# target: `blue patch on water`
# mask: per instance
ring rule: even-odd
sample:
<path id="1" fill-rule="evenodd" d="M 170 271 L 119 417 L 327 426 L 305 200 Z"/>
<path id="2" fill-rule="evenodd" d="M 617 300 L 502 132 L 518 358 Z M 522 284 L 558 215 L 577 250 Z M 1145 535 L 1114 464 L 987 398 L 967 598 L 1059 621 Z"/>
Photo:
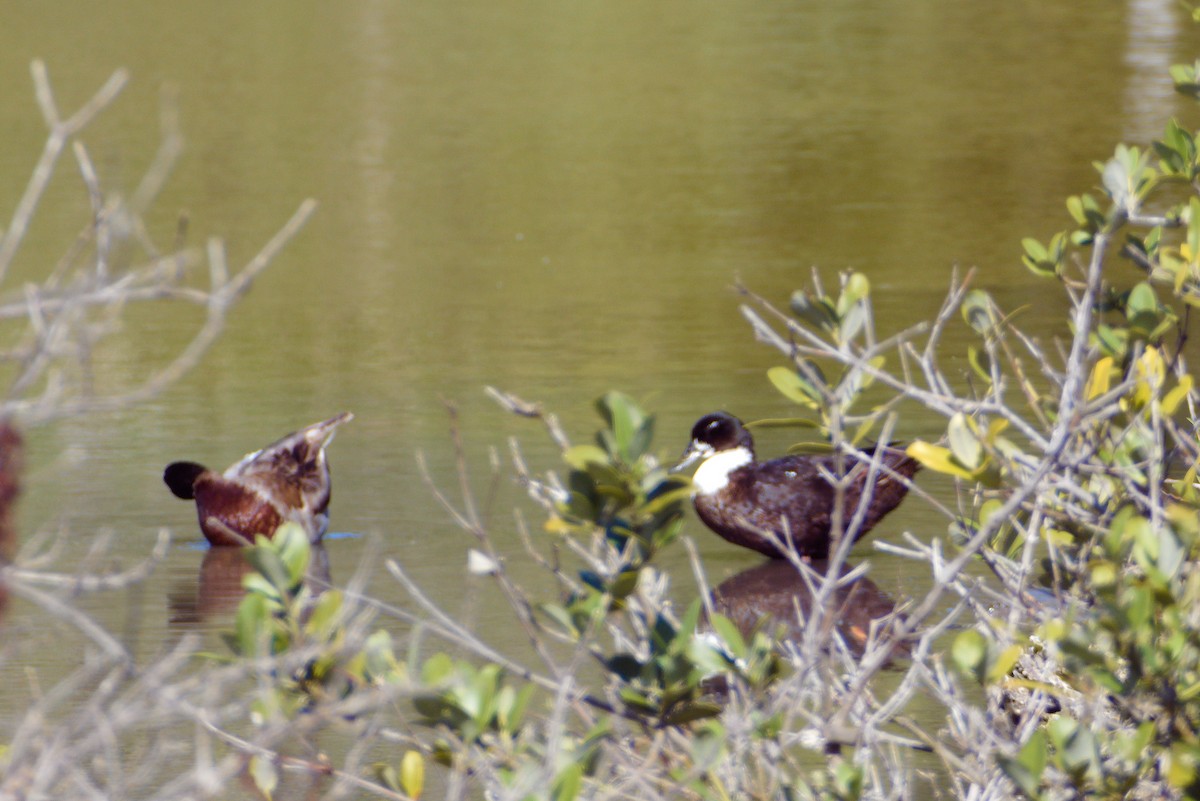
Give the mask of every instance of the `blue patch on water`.
<path id="1" fill-rule="evenodd" d="M 364 534 L 352 532 L 328 532 L 323 536 L 323 541 L 327 541 L 363 538 Z M 209 550 L 211 547 L 206 539 L 200 539 L 187 542 L 179 543 L 184 549 L 202 552 Z"/>
<path id="2" fill-rule="evenodd" d="M 360 533 L 350 532 L 328 532 L 324 535 L 323 540 L 356 539 L 362 538 L 364 535 Z"/>

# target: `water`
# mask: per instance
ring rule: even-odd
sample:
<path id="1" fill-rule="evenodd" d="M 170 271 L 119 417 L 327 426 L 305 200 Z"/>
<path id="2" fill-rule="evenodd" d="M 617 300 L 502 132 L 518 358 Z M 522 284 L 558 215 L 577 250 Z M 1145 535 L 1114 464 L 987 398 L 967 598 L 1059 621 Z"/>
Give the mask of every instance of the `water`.
<path id="1" fill-rule="evenodd" d="M 1049 288 L 1019 265 L 1021 236 L 1047 237 L 1066 222 L 1062 200 L 1097 184 L 1091 165 L 1124 137 L 1147 138 L 1185 108 L 1172 96 L 1162 65 L 1192 58 L 1192 39 L 1178 8 L 1167 2 L 966 4 L 951 2 L 758 3 L 703 7 L 681 2 L 349 3 L 161 4 L 127 0 L 98 11 L 9 3 L 0 30 L 0 117 L 9 133 L 0 154 L 0 221 L 16 203 L 45 133 L 27 80 L 30 59 L 45 58 L 63 108 L 73 108 L 120 65 L 134 78 L 121 99 L 84 137 L 107 186 L 130 192 L 157 143 L 158 93 L 166 83 L 176 96 L 188 149 L 148 221 L 153 236 L 168 243 L 185 212 L 190 243 L 222 235 L 235 265 L 247 261 L 307 196 L 320 200 L 320 211 L 247 296 L 200 367 L 155 400 L 126 412 L 60 422 L 30 432 L 28 485 L 20 508 L 21 531 L 69 530 L 65 569 L 82 560 L 95 530 L 114 536 L 105 564 L 129 565 L 149 552 L 160 526 L 176 533 L 165 563 L 139 591 L 89 598 L 87 608 L 148 656 L 187 629 L 214 635 L 229 624 L 228 605 L 198 598 L 204 579 L 192 508 L 171 498 L 159 477 L 166 462 L 187 457 L 221 467 L 289 431 L 346 409 L 357 414 L 330 449 L 335 479 L 332 530 L 355 534 L 328 543 L 335 581 L 350 577 L 373 537 L 382 556 L 400 560 L 434 598 L 473 617 L 500 648 L 523 638 L 504 609 L 469 601 L 465 538 L 432 499 L 415 464 L 421 451 L 437 484 L 456 487 L 445 400 L 457 403 L 476 488 L 487 485 L 488 450 L 519 434 L 534 466 L 554 466 L 554 451 L 535 424 L 508 417 L 483 396 L 493 384 L 555 409 L 578 441 L 596 427 L 591 400 L 612 387 L 627 391 L 658 412 L 662 454 L 678 453 L 695 418 L 720 407 L 751 419 L 792 413 L 763 375 L 780 357 L 752 339 L 728 287 L 737 279 L 779 304 L 818 266 L 828 280 L 849 266 L 871 277 L 880 332 L 896 331 L 935 313 L 954 267 L 972 267 L 1007 308 L 1036 303 L 1026 318 L 1035 330 L 1055 331 Z M 140 311 L 99 357 L 104 374 L 129 382 L 178 348 L 200 314 L 169 308 Z M 86 218 L 86 198 L 69 170 L 52 186 L 18 267 L 22 280 L 40 275 Z M 71 649 L 39 647 L 40 613 L 19 602 L 8 608 L 6 626 L 32 636 L 18 656 L 49 681 L 78 664 Z M 710 535 L 689 523 L 713 583 L 758 560 Z M 903 595 L 924 584 L 926 572 L 873 553 L 868 543 L 855 553 L 876 563 L 871 577 L 886 591 Z M 944 521 L 911 500 L 871 536 L 895 540 L 905 528 L 924 538 L 944 535 Z M 505 479 L 491 517 L 498 542 L 516 555 L 510 508 L 522 500 Z M 908 408 L 897 434 L 935 436 L 942 423 Z M 686 596 L 693 583 L 681 548 L 664 558 Z M 372 589 L 390 601 L 407 602 L 395 584 L 376 569 Z M 765 455 L 780 453 L 795 435 L 772 431 L 760 445 Z"/>

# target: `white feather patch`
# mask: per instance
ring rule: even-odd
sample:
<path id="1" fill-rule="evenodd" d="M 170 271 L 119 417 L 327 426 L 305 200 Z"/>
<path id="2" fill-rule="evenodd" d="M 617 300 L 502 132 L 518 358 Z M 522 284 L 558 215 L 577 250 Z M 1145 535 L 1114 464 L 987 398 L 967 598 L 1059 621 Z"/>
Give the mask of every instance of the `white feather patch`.
<path id="1" fill-rule="evenodd" d="M 744 447 L 738 447 L 733 449 L 716 452 L 704 460 L 694 474 L 693 481 L 698 494 L 707 495 L 718 492 L 728 484 L 730 474 L 735 470 L 753 461 L 753 455 L 750 450 Z"/>

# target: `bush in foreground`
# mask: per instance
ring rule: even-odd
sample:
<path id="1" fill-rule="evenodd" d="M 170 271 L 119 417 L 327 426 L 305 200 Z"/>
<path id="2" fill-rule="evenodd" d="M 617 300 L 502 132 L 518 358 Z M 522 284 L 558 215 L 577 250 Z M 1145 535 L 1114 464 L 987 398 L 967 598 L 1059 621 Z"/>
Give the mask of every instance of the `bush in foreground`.
<path id="1" fill-rule="evenodd" d="M 756 337 L 779 350 L 783 363 L 766 378 L 798 407 L 792 423 L 813 429 L 817 443 L 853 459 L 867 440 L 892 440 L 907 402 L 945 417 L 945 436 L 909 444 L 909 453 L 958 490 L 952 506 L 916 490 L 946 520 L 947 536 L 879 546 L 928 566 L 932 589 L 852 644 L 837 632 L 839 590 L 860 578 L 865 566 L 847 569 L 853 509 L 824 572 L 794 559 L 797 584 L 809 598 L 803 623 L 785 640 L 772 623 L 747 632 L 702 601 L 680 610 L 669 602 L 671 578 L 655 566 L 661 549 L 678 546 L 689 486 L 654 456 L 654 417 L 617 392 L 600 399 L 602 426 L 592 443 L 573 444 L 552 415 L 507 394 L 493 393 L 509 410 L 541 421 L 562 452 L 562 464 L 533 470 L 514 445 L 512 464 L 542 523 L 516 518 L 525 553 L 500 553 L 476 497 L 430 489 L 469 537 L 463 557 L 473 573 L 495 583 L 530 642 L 523 655 L 505 654 L 432 603 L 395 562 L 387 567 L 413 598 L 410 610 L 391 609 L 349 588 L 333 593 L 303 579 L 308 544 L 285 532 L 248 552 L 255 566 L 231 641 L 235 658 L 182 667 L 195 654 L 187 641 L 153 666 L 130 665 L 115 640 L 55 598 L 30 595 L 74 622 L 99 646 L 86 669 L 98 680 L 59 689 L 85 711 L 48 715 L 43 701 L 27 720 L 56 720 L 45 749 L 14 737 L 6 753 L 6 793 L 58 796 L 81 787 L 99 795 L 209 796 L 244 771 L 264 795 L 284 795 L 288 776 L 320 777 L 312 791 L 414 799 L 436 784 L 448 798 L 481 790 L 490 798 L 911 798 L 939 794 L 960 798 L 1193 797 L 1200 793 L 1200 648 L 1197 395 L 1183 352 L 1192 307 L 1200 301 L 1200 161 L 1195 134 L 1172 122 L 1150 150 L 1122 146 L 1099 168 L 1100 189 L 1068 199 L 1069 226 L 1046 242 L 1024 241 L 1025 266 L 1064 290 L 1069 311 L 1058 342 L 1039 343 L 968 276 L 955 282 L 935 320 L 883 338 L 875 330 L 867 277 L 849 272 L 828 289 L 817 277 L 782 310 L 745 290 L 744 313 Z M 138 748 L 192 766 L 165 779 L 149 763 L 121 761 Z M 544 568 L 549 588 L 522 587 L 507 570 L 515 558 Z M 399 644 L 379 632 L 380 614 L 411 621 L 414 634 Z M 965 354 L 952 353 L 942 337 L 951 325 L 965 325 L 974 341 Z M 1172 70 L 1179 91 L 1197 98 L 1199 63 Z M 315 745 L 328 730 L 347 735 L 334 757 Z M 960 354 L 972 372 L 965 379 L 941 366 Z M 472 486 L 458 445 L 463 488 Z"/>

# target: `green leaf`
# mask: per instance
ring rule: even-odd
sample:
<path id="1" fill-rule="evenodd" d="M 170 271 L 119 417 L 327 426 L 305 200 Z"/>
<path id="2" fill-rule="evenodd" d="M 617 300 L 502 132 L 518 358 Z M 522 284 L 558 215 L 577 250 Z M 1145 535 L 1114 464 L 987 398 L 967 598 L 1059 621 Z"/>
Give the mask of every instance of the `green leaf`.
<path id="1" fill-rule="evenodd" d="M 325 638 L 331 635 L 340 620 L 340 613 L 342 609 L 343 598 L 342 591 L 335 589 L 330 589 L 323 592 L 317 599 L 313 606 L 312 611 L 305 625 L 305 629 L 310 635 L 314 635 Z"/>
<path id="2" fill-rule="evenodd" d="M 457 670 L 453 660 L 447 655 L 443 653 L 436 653 L 425 661 L 422 667 L 421 676 L 422 682 L 425 686 L 434 687 L 444 685 L 456 675 Z"/>
<path id="3" fill-rule="evenodd" d="M 1042 277 L 1055 277 L 1058 273 L 1059 266 L 1050 253 L 1037 239 L 1027 238 L 1022 240 L 1022 244 L 1025 254 L 1022 258 L 1022 262 L 1029 270 Z"/>
<path id="4" fill-rule="evenodd" d="M 1087 225 L 1088 219 L 1085 214 L 1082 199 L 1078 196 L 1070 196 L 1066 201 L 1068 212 L 1079 225 Z"/>
<path id="5" fill-rule="evenodd" d="M 948 429 L 948 437 L 952 454 L 959 464 L 973 472 L 979 468 L 983 454 L 982 444 L 972 429 L 970 421 L 960 412 L 953 415 L 949 422 Z"/>
<path id="6" fill-rule="evenodd" d="M 385 787 L 390 790 L 397 791 L 401 791 L 400 781 L 395 767 L 386 763 L 378 762 L 371 764 L 377 780 Z"/>
<path id="7" fill-rule="evenodd" d="M 1114 327 L 1100 322 L 1096 327 L 1096 337 L 1106 354 L 1118 359 L 1123 357 L 1128 347 L 1129 333 L 1128 329 L 1121 327 Z"/>
<path id="8" fill-rule="evenodd" d="M 555 779 L 552 794 L 553 801 L 573 801 L 578 795 L 582 785 L 583 775 L 583 766 L 577 763 L 572 763 L 562 770 Z"/>
<path id="9" fill-rule="evenodd" d="M 725 749 L 725 745 L 727 736 L 724 728 L 719 722 L 714 720 L 697 729 L 691 738 L 692 762 L 696 769 L 707 771 L 715 767 Z"/>
<path id="10" fill-rule="evenodd" d="M 849 761 L 841 761 L 833 768 L 833 783 L 838 796 L 842 798 L 856 799 L 861 797 L 863 786 L 863 771 L 861 767 Z"/>
<path id="11" fill-rule="evenodd" d="M 982 379 L 990 385 L 993 380 L 991 359 L 986 350 L 981 349 L 974 346 L 968 346 L 967 351 L 968 362 L 976 374 Z"/>
<path id="12" fill-rule="evenodd" d="M 994 308 L 989 294 L 978 289 L 967 292 L 963 299 L 961 307 L 961 313 L 965 322 L 978 333 L 986 335 L 991 332 L 995 325 L 995 319 Z"/>
<path id="13" fill-rule="evenodd" d="M 837 310 L 839 316 L 844 316 L 852 306 L 867 298 L 870 292 L 870 283 L 867 277 L 859 272 L 853 272 L 847 280 L 838 301 Z"/>
<path id="14" fill-rule="evenodd" d="M 731 668 L 731 660 L 727 653 L 714 642 L 714 638 L 709 635 L 699 635 L 694 637 L 689 641 L 686 652 L 688 658 L 702 675 L 707 676 L 723 673 Z"/>
<path id="15" fill-rule="evenodd" d="M 364 643 L 362 653 L 365 658 L 366 678 L 375 683 L 381 683 L 395 678 L 399 672 L 399 664 L 395 656 L 393 642 L 390 633 L 383 628 L 372 633 Z"/>
<path id="16" fill-rule="evenodd" d="M 1162 316 L 1155 291 L 1148 282 L 1141 282 L 1130 291 L 1126 306 L 1126 314 L 1131 326 L 1138 328 L 1143 332 L 1153 331 L 1157 326 Z"/>
<path id="17" fill-rule="evenodd" d="M 535 688 L 533 684 L 524 684 L 518 692 L 512 686 L 506 686 L 501 690 L 497 705 L 497 721 L 502 729 L 514 734 L 519 728 L 527 705 Z"/>
<path id="18" fill-rule="evenodd" d="M 559 624 L 563 629 L 567 633 L 573 637 L 577 637 L 579 633 L 574 624 L 572 616 L 563 606 L 551 603 L 544 603 L 537 606 L 539 610 Z"/>
<path id="19" fill-rule="evenodd" d="M 672 725 L 682 725 L 718 716 L 723 710 L 722 705 L 708 701 L 692 701 L 677 706 L 666 716 L 665 722 Z"/>
<path id="20" fill-rule="evenodd" d="M 610 461 L 609 454 L 603 449 L 595 445 L 587 444 L 573 446 L 564 451 L 562 458 L 568 465 L 578 470 L 587 471 L 588 467 L 594 464 L 603 465 L 608 465 Z"/>
<path id="21" fill-rule="evenodd" d="M 617 454 L 628 463 L 633 460 L 631 456 L 631 447 L 634 436 L 642 423 L 644 415 L 633 400 L 623 393 L 612 391 L 602 396 L 597 402 L 597 406 L 609 425 L 617 448 Z"/>
<path id="22" fill-rule="evenodd" d="M 865 304 L 855 304 L 849 308 L 845 314 L 840 317 L 837 332 L 837 342 L 844 343 L 851 341 L 863 328 L 867 319 L 867 313 Z"/>
<path id="23" fill-rule="evenodd" d="M 249 594 L 257 595 L 278 606 L 282 606 L 284 598 L 279 589 L 260 574 L 255 572 L 251 572 L 242 577 L 242 588 Z"/>
<path id="24" fill-rule="evenodd" d="M 1168 784 L 1177 790 L 1184 790 L 1192 786 L 1197 781 L 1197 756 L 1195 746 L 1180 742 L 1176 742 L 1164 755 L 1165 769 L 1165 776 Z"/>
<path id="25" fill-rule="evenodd" d="M 1037 728 L 1022 748 L 1016 759 L 999 756 L 998 760 L 1001 767 L 1007 775 L 1025 795 L 1031 798 L 1038 798 L 1041 781 L 1047 761 L 1047 739 L 1044 731 Z"/>
<path id="26" fill-rule="evenodd" d="M 258 789 L 268 801 L 271 801 L 274 792 L 278 785 L 278 774 L 273 759 L 266 758 L 256 755 L 250 758 L 249 767 L 249 773 Z"/>
<path id="27" fill-rule="evenodd" d="M 688 481 L 673 488 L 661 492 L 658 487 L 651 493 L 651 497 L 644 504 L 639 507 L 638 512 L 647 517 L 651 517 L 675 504 L 684 504 L 693 494 L 692 482 Z M 659 486 L 665 486 L 670 487 L 671 483 L 678 482 L 680 477 L 672 477 Z"/>
<path id="28" fill-rule="evenodd" d="M 619 690 L 618 695 L 623 703 L 641 711 L 653 714 L 658 712 L 658 705 L 654 703 L 643 693 L 629 686 L 624 686 Z"/>
<path id="29" fill-rule="evenodd" d="M 608 587 L 609 594 L 618 599 L 626 598 L 636 590 L 640 575 L 640 571 L 636 569 L 626 570 L 618 574 Z"/>
<path id="30" fill-rule="evenodd" d="M 255 545 L 244 548 L 243 552 L 247 560 L 255 570 L 273 587 L 283 596 L 290 594 L 292 584 L 289 577 L 289 571 L 279 554 L 278 549 L 266 538 L 258 536 Z"/>
<path id="31" fill-rule="evenodd" d="M 648 452 L 652 443 L 655 429 L 655 415 L 645 415 L 632 436 L 629 447 L 629 459 L 634 463 Z"/>
<path id="32" fill-rule="evenodd" d="M 793 368 L 778 366 L 769 369 L 767 373 L 768 378 L 780 393 L 790 400 L 811 409 L 818 409 L 822 402 L 822 394 L 812 383 L 798 374 Z"/>
<path id="33" fill-rule="evenodd" d="M 1189 202 L 1189 218 L 1187 234 L 1187 242 L 1190 253 L 1190 258 L 1193 263 L 1200 258 L 1200 198 L 1193 196 Z"/>
<path id="34" fill-rule="evenodd" d="M 1100 775 L 1100 756 L 1095 735 L 1076 721 L 1068 717 L 1057 716 L 1046 725 L 1046 731 L 1055 748 L 1057 758 L 1062 768 L 1069 773 L 1079 776 L 1087 774 L 1093 777 Z"/>
<path id="35" fill-rule="evenodd" d="M 710 619 L 710 625 L 726 645 L 735 658 L 742 659 L 746 657 L 747 650 L 745 641 L 737 627 L 729 618 L 723 615 L 714 613 Z"/>
<path id="36" fill-rule="evenodd" d="M 988 646 L 987 641 L 982 634 L 973 629 L 968 629 L 956 636 L 951 648 L 951 656 L 955 663 L 961 671 L 978 679 L 982 677 Z"/>
<path id="37" fill-rule="evenodd" d="M 836 311 L 825 298 L 816 298 L 806 291 L 793 292 L 790 303 L 792 311 L 800 318 L 812 326 L 826 332 L 833 331 L 837 321 Z"/>
<path id="38" fill-rule="evenodd" d="M 271 619 L 267 600 L 258 594 L 247 594 L 240 603 L 235 618 L 235 635 L 239 656 L 254 657 L 260 655 L 260 647 Z"/>
<path id="39" fill-rule="evenodd" d="M 1162 574 L 1170 579 L 1176 578 L 1185 564 L 1188 552 L 1181 540 L 1173 530 L 1166 526 L 1162 526 L 1159 531 L 1159 551 L 1156 566 Z"/>
<path id="40" fill-rule="evenodd" d="M 309 562 L 311 551 L 307 533 L 297 522 L 287 522 L 280 526 L 276 531 L 273 537 L 273 542 L 286 569 L 289 581 L 289 589 L 294 589 L 302 582 Z"/>
<path id="41" fill-rule="evenodd" d="M 1046 249 L 1038 240 L 1029 237 L 1022 239 L 1021 243 L 1026 255 L 1035 260 L 1040 262 L 1045 261 L 1048 257 L 1048 253 Z"/>

